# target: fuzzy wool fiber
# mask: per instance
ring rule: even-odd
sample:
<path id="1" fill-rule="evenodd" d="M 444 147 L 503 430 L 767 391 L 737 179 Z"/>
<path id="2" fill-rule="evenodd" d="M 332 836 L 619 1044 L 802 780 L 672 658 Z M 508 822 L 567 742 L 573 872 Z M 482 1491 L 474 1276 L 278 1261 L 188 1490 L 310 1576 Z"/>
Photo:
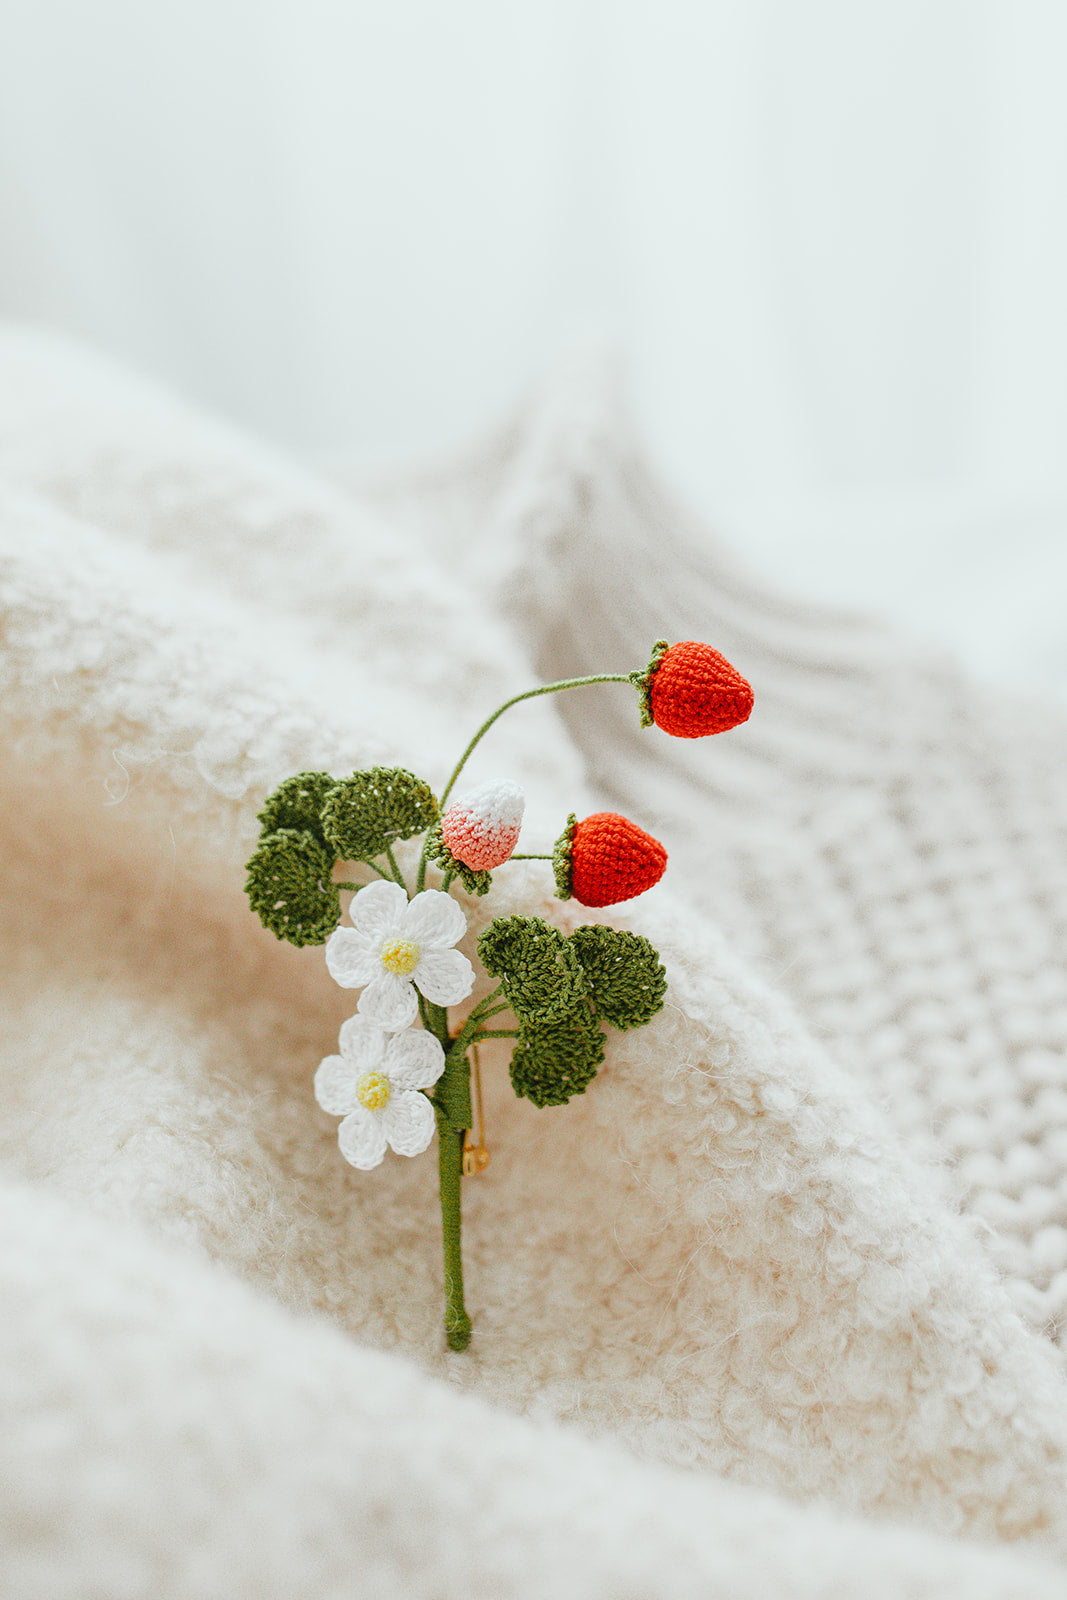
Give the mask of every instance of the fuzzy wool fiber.
<path id="1" fill-rule="evenodd" d="M 4 1026 L 0 1035 L 0 1593 L 24 1600 L 343 1600 L 542 1600 L 1061 1598 L 1067 1587 L 1067 1387 L 1057 1338 L 1067 1318 L 1067 737 L 1056 707 L 1006 698 L 859 619 L 822 614 L 759 590 L 669 503 L 594 372 L 567 370 L 492 440 L 432 474 L 372 490 L 322 478 L 59 339 L 14 327 L 0 333 Z M 464 1245 L 475 1343 L 461 1356 L 443 1349 L 438 1202 L 433 1154 L 357 1173 L 338 1156 L 335 1121 L 315 1107 L 311 1079 L 354 1001 L 328 979 L 321 949 L 280 946 L 250 913 L 241 886 L 263 796 L 291 771 L 401 764 L 440 787 L 476 723 L 504 698 L 551 676 L 642 668 L 657 637 L 707 639 L 755 686 L 751 722 L 711 741 L 677 741 L 640 725 L 633 690 L 619 684 L 519 706 L 495 727 L 467 774 L 472 783 L 505 773 L 527 791 L 522 849 L 549 849 L 568 814 L 617 808 L 665 841 L 672 859 L 660 885 L 604 919 L 649 936 L 668 970 L 668 1004 L 647 1028 L 611 1036 L 600 1077 L 570 1106 L 541 1110 L 512 1096 L 501 1059 L 484 1066 L 491 1166 L 464 1189 Z M 591 916 L 554 899 L 546 862 L 511 862 L 469 911 L 468 951 L 493 915 L 546 915 L 568 931 Z"/>

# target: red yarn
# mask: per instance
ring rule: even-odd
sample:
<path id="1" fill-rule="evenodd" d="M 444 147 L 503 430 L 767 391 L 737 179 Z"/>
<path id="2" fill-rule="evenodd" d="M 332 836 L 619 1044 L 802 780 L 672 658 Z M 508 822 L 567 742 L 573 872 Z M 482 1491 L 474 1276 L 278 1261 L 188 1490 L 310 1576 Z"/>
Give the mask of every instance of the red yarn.
<path id="1" fill-rule="evenodd" d="M 652 677 L 650 692 L 652 716 L 655 724 L 671 735 L 686 738 L 697 738 L 725 731 L 746 721 L 751 713 L 754 697 L 750 685 L 720 653 L 704 643 L 688 641 L 675 644 L 664 653 Z"/>
<path id="2" fill-rule="evenodd" d="M 632 898 L 651 888 L 663 876 L 668 854 L 657 840 L 621 815 L 605 812 L 591 815 L 575 826 L 571 841 L 572 893 L 574 898 L 587 907 L 606 907 Z"/>

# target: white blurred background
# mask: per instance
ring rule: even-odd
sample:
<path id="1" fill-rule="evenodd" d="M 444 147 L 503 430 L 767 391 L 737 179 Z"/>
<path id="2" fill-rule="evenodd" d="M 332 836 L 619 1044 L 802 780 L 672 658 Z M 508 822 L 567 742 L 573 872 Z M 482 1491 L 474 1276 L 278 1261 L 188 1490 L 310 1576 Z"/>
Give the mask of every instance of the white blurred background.
<path id="1" fill-rule="evenodd" d="M 1067 10 L 1064 0 L 469 0 L 298 0 L 4 0 L 0 10 L 0 314 L 46 322 L 87 338 L 294 451 L 374 470 L 446 452 L 491 425 L 576 339 L 607 337 L 622 351 L 639 426 L 663 473 L 757 566 L 790 590 L 872 605 L 947 641 L 979 668 L 1067 690 Z"/>

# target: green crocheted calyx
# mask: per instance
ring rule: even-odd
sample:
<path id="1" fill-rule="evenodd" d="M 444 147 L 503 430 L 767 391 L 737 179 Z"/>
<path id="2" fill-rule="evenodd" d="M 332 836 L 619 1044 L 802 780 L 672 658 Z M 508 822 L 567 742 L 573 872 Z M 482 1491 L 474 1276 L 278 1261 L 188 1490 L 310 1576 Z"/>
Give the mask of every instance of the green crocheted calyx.
<path id="1" fill-rule="evenodd" d="M 340 922 L 341 911 L 338 891 L 330 877 L 334 860 L 311 831 L 283 828 L 263 836 L 247 865 L 248 876 L 244 887 L 252 907 L 262 922 L 277 937 L 298 946 L 324 943 Z"/>
<path id="2" fill-rule="evenodd" d="M 640 703 L 640 725 L 645 728 L 654 724 L 651 699 L 651 690 L 652 682 L 663 656 L 669 648 L 668 640 L 659 640 L 654 644 L 650 662 L 643 671 L 636 671 L 630 674 L 630 681 L 638 692 Z"/>
<path id="3" fill-rule="evenodd" d="M 333 783 L 326 795 L 321 810 L 322 825 L 328 841 L 344 859 L 369 861 L 381 854 L 397 839 L 406 839 L 424 831 L 436 821 L 439 807 L 432 791 L 424 781 L 405 769 L 374 767 Z"/>
<path id="4" fill-rule="evenodd" d="M 427 835 L 427 858 L 459 878 L 469 893 L 480 896 L 484 895 L 491 887 L 492 879 L 490 871 L 472 869 L 455 857 L 443 839 L 440 822 L 436 822 Z"/>
<path id="5" fill-rule="evenodd" d="M 330 773 L 321 771 L 308 771 L 298 773 L 284 780 L 267 798 L 257 817 L 261 824 L 261 837 L 285 829 L 311 832 L 323 846 L 328 848 L 320 814 L 326 794 L 336 781 Z"/>
<path id="6" fill-rule="evenodd" d="M 593 1006 L 602 1018 L 616 1028 L 627 1029 L 646 1025 L 663 1006 L 667 985 L 665 972 L 656 950 L 646 938 L 631 932 L 591 923 L 577 928 L 569 940 L 585 973 Z"/>
<path id="7" fill-rule="evenodd" d="M 605 1053 L 605 1039 L 603 1033 L 587 1015 L 575 1015 L 550 1026 L 523 1024 L 510 1066 L 510 1077 L 515 1093 L 541 1107 L 566 1104 L 574 1095 L 582 1094 L 595 1077 Z"/>
<path id="8" fill-rule="evenodd" d="M 556 842 L 553 850 L 552 863 L 556 886 L 556 897 L 563 901 L 572 898 L 572 842 L 577 823 L 577 816 L 572 813 L 568 818 L 566 826 Z"/>
<path id="9" fill-rule="evenodd" d="M 486 970 L 500 980 L 504 995 L 521 1022 L 556 1023 L 588 1006 L 588 988 L 582 966 L 563 932 L 539 918 L 515 916 L 495 919 L 478 942 L 478 954 Z"/>

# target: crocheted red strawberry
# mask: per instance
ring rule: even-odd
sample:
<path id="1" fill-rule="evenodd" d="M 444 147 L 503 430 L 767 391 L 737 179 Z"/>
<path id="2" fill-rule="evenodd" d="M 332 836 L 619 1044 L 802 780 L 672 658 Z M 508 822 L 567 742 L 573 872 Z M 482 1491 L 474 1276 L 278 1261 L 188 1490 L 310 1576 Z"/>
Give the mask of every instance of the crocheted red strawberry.
<path id="1" fill-rule="evenodd" d="M 667 733 L 677 737 L 697 738 L 725 731 L 749 719 L 754 700 L 752 688 L 719 651 L 701 642 L 687 641 L 668 646 L 667 641 L 658 641 L 645 674 L 635 674 L 632 680 L 642 696 L 642 726 L 653 722 Z"/>
<path id="2" fill-rule="evenodd" d="M 525 803 L 524 792 L 518 784 L 507 779 L 485 784 L 452 802 L 441 819 L 441 833 L 445 844 L 456 860 L 476 871 L 490 870 L 506 862 L 513 853 L 520 833 Z"/>
<path id="3" fill-rule="evenodd" d="M 667 853 L 659 841 L 620 814 L 603 812 L 594 814 L 579 822 L 572 816 L 556 845 L 553 858 L 559 899 L 574 898 L 587 907 L 603 907 L 619 903 L 643 893 L 660 880 L 666 867 Z"/>

